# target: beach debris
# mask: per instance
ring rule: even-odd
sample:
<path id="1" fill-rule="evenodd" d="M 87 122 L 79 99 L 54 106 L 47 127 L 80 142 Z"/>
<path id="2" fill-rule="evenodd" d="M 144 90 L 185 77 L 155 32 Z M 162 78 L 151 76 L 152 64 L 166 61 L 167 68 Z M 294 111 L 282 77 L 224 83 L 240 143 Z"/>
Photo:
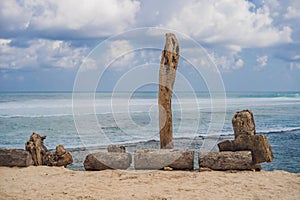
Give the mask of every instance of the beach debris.
<path id="1" fill-rule="evenodd" d="M 236 112 L 232 119 L 232 124 L 234 132 L 235 138 L 236 138 L 240 135 L 254 135 L 256 134 L 255 125 L 254 119 L 252 111 L 248 110 L 241 110 L 243 111 Z"/>
<path id="2" fill-rule="evenodd" d="M 150 169 L 164 169 L 165 167 L 169 167 L 175 170 L 193 170 L 194 168 L 194 151 L 188 150 L 163 149 L 143 149 L 139 150 L 136 150 L 134 154 L 134 165 L 135 169 L 141 170 Z"/>
<path id="3" fill-rule="evenodd" d="M 267 138 L 265 135 L 240 135 L 234 140 L 228 140 L 218 143 L 219 150 L 222 151 L 237 151 L 250 150 L 252 153 L 252 157 L 253 163 L 272 162 L 274 158 L 273 153 L 271 149 L 271 147 Z"/>
<path id="4" fill-rule="evenodd" d="M 46 137 L 47 136 L 41 136 L 37 133 L 33 132 L 31 136 L 30 137 L 29 142 L 28 140 L 25 144 L 25 149 L 30 152 L 31 155 L 34 162 L 34 165 L 38 166 L 43 164 L 43 158 L 46 154 L 48 151 L 48 150 L 45 146 L 43 142 Z"/>
<path id="5" fill-rule="evenodd" d="M 214 170 L 253 170 L 253 169 L 258 171 L 262 169 L 261 168 L 260 164 L 256 164 L 252 162 L 252 158 L 251 151 L 239 151 L 233 152 L 229 151 L 225 151 L 223 152 L 199 152 L 198 156 L 198 160 L 200 169 L 203 168 L 208 168 Z"/>
<path id="6" fill-rule="evenodd" d="M 159 118 L 160 140 L 160 145 L 161 149 L 173 149 L 172 117 L 171 102 L 173 86 L 175 81 L 179 57 L 179 45 L 175 35 L 172 33 L 166 33 L 166 40 L 164 49 L 162 52 L 161 63 L 160 61 L 159 82 L 158 100 L 159 110 Z"/>
<path id="7" fill-rule="evenodd" d="M 173 168 L 169 167 L 164 167 L 164 169 L 162 170 L 167 171 L 173 171 Z"/>
<path id="8" fill-rule="evenodd" d="M 35 166 L 41 165 L 56 166 L 65 166 L 65 167 L 73 162 L 73 160 L 72 156 L 62 145 L 58 145 L 55 152 L 48 151 L 48 150 L 45 146 L 43 141 L 46 139 L 46 136 L 41 136 L 37 133 L 33 132 L 29 139 L 30 140 L 25 143 L 25 148 L 31 155 Z"/>
<path id="9" fill-rule="evenodd" d="M 44 164 L 50 166 L 62 166 L 66 167 L 67 165 L 72 164 L 73 160 L 72 155 L 65 149 L 63 145 L 58 145 L 55 152 L 48 151 L 44 157 Z"/>
<path id="10" fill-rule="evenodd" d="M 109 147 L 107 148 L 108 152 L 113 152 L 122 153 L 126 153 L 126 147 L 122 145 L 120 146 L 115 145 L 111 144 L 107 146 Z"/>
<path id="11" fill-rule="evenodd" d="M 125 169 L 129 168 L 132 161 L 132 159 L 131 154 L 127 153 L 109 152 L 98 152 L 96 153 L 92 153 L 87 155 L 84 162 L 84 166 L 85 170 L 97 170 L 116 169 Z"/>
<path id="12" fill-rule="evenodd" d="M 32 158 L 31 154 L 27 151 L 22 149 L 11 149 L 3 148 L 1 149 L 0 150 L 0 166 L 15 167 L 26 167 L 34 164 Z"/>

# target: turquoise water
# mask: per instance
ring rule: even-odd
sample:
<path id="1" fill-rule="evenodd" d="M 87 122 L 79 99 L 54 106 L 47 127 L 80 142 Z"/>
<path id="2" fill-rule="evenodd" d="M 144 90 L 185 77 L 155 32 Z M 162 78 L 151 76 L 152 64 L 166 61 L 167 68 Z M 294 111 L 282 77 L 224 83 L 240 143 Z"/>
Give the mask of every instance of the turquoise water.
<path id="1" fill-rule="evenodd" d="M 74 151 L 74 155 L 78 155 L 78 147 L 105 146 L 111 143 L 120 144 L 147 144 L 146 141 L 159 141 L 157 92 L 138 92 L 133 94 L 121 93 L 116 94 L 106 93 L 97 93 L 93 102 L 87 100 L 90 95 L 85 93 L 79 95 L 80 103 L 78 110 L 74 109 L 74 98 L 72 101 L 72 93 L 0 93 L 0 148 L 23 148 L 30 135 L 34 131 L 47 136 L 45 143 L 48 148 L 52 149 L 60 143 Z M 253 111 L 255 119 L 257 134 L 265 134 L 270 141 L 275 157 L 272 163 L 263 164 L 264 170 L 282 169 L 293 172 L 300 173 L 300 92 L 270 92 L 266 93 L 226 93 L 226 107 L 222 108 L 222 103 L 212 105 L 209 93 L 199 93 L 195 94 L 187 93 L 177 93 L 172 100 L 174 137 L 176 138 L 176 148 L 190 148 L 201 151 L 209 149 L 216 150 L 215 144 L 219 141 L 224 139 L 233 138 L 233 132 L 231 124 L 231 119 L 235 112 L 245 109 L 249 109 Z M 207 130 L 217 124 L 221 124 L 220 129 Z M 83 158 L 75 158 L 75 162 L 81 162 Z M 210 143 L 204 138 L 215 138 Z M 212 115 L 217 116 L 212 122 Z M 74 166 L 78 166 L 82 163 L 75 163 Z M 222 119 L 223 113 L 225 118 L 224 123 Z"/>

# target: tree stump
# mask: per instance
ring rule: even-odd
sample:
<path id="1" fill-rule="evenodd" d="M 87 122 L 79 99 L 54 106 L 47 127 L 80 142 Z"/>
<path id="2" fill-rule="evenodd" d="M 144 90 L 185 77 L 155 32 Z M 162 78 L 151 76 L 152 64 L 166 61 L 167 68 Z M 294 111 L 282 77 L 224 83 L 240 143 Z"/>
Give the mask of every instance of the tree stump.
<path id="1" fill-rule="evenodd" d="M 109 153 L 110 152 L 125 153 L 126 153 L 126 147 L 122 145 L 123 146 L 119 146 L 111 144 L 112 145 L 109 145 L 107 149 Z"/>
<path id="2" fill-rule="evenodd" d="M 173 144 L 172 119 L 171 100 L 173 87 L 176 76 L 176 72 L 178 64 L 179 56 L 179 45 L 175 35 L 171 33 L 166 33 L 166 41 L 164 49 L 162 52 L 162 56 L 160 64 L 159 79 L 159 90 L 158 94 L 159 114 L 160 141 L 160 147 L 163 149 L 173 149 Z"/>
<path id="3" fill-rule="evenodd" d="M 194 167 L 194 151 L 186 150 L 163 149 L 156 150 L 152 149 L 148 150 L 147 149 L 143 150 L 136 150 L 134 156 L 134 165 L 135 169 L 140 169 L 144 170 L 149 169 L 164 169 L 165 167 L 169 167 L 175 170 L 192 170 Z"/>
<path id="4" fill-rule="evenodd" d="M 236 112 L 232 119 L 232 123 L 235 137 L 236 138 L 240 135 L 255 135 L 256 133 L 255 128 L 255 124 L 253 114 L 250 110 L 242 110 L 244 111 Z"/>

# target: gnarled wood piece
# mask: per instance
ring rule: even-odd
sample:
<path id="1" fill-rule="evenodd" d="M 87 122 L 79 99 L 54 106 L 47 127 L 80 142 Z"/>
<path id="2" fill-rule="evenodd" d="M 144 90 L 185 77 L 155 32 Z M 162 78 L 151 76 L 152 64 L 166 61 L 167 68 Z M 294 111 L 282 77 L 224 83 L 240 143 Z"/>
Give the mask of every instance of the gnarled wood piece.
<path id="1" fill-rule="evenodd" d="M 28 140 L 25 144 L 25 149 L 30 152 L 31 155 L 34 162 L 34 165 L 38 166 L 43 164 L 43 158 L 46 154 L 48 151 L 48 150 L 44 145 L 43 140 L 47 137 L 45 136 L 41 136 L 37 133 L 34 133 L 34 131 L 30 137 L 29 142 Z"/>
<path id="2" fill-rule="evenodd" d="M 126 153 L 126 147 L 122 145 L 120 146 L 115 145 L 111 144 L 107 146 L 109 147 L 107 148 L 108 152 L 125 153 Z"/>
<path id="3" fill-rule="evenodd" d="M 171 104 L 172 92 L 174 83 L 176 76 L 176 70 L 178 65 L 179 55 L 179 45 L 175 35 L 171 33 L 166 33 L 166 41 L 164 49 L 162 52 L 162 56 L 160 65 L 159 78 L 159 90 L 158 94 L 159 114 L 160 141 L 160 147 L 163 149 L 173 149 L 173 144 L 172 137 L 173 139 L 172 126 L 172 115 Z"/>
<path id="4" fill-rule="evenodd" d="M 73 162 L 73 160 L 72 155 L 62 146 L 64 145 L 58 145 L 55 152 L 52 152 L 48 151 L 44 157 L 44 164 L 50 166 L 63 166 L 65 167 Z"/>

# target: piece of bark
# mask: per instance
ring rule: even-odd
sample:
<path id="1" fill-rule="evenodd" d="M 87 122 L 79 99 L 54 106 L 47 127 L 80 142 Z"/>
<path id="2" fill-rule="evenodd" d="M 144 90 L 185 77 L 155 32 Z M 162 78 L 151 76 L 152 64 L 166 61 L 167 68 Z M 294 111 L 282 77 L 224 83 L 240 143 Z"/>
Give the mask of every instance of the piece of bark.
<path id="1" fill-rule="evenodd" d="M 219 150 L 222 151 L 237 151 L 250 150 L 252 153 L 253 162 L 255 163 L 270 162 L 274 159 L 274 156 L 269 142 L 268 141 L 266 136 L 262 135 L 240 135 L 234 140 L 228 140 L 218 143 Z"/>
<path id="2" fill-rule="evenodd" d="M 26 167 L 34 164 L 33 163 L 33 162 L 31 154 L 27 151 L 22 149 L 11 149 L 3 148 L 5 149 L 0 149 L 0 166 L 15 167 Z"/>
<path id="3" fill-rule="evenodd" d="M 53 166 L 63 166 L 65 167 L 73 162 L 73 160 L 72 155 L 62 146 L 64 145 L 58 145 L 55 152 L 52 152 L 48 151 L 44 157 L 43 159 L 44 161 L 44 165 Z"/>
<path id="4" fill-rule="evenodd" d="M 222 152 L 199 152 L 198 157 L 199 167 L 202 168 L 209 168 L 213 170 L 258 170 L 258 172 L 261 168 L 260 164 L 256 164 L 252 162 L 252 158 L 251 151 L 241 151 L 233 152 L 229 151 L 226 151 Z"/>
<path id="5" fill-rule="evenodd" d="M 132 161 L 131 154 L 127 153 L 106 152 L 99 152 L 97 153 L 88 154 L 84 162 L 84 166 L 85 170 L 96 170 L 115 169 L 128 169 Z"/>
<path id="6" fill-rule="evenodd" d="M 171 102 L 173 87 L 176 76 L 176 70 L 178 65 L 179 55 L 179 45 L 175 35 L 171 33 L 166 33 L 166 41 L 164 49 L 162 52 L 159 75 L 159 90 L 158 94 L 159 114 L 160 141 L 160 147 L 163 149 L 173 149 L 172 117 Z"/>
<path id="7" fill-rule="evenodd" d="M 111 144 L 110 144 L 107 149 L 109 153 L 110 152 L 122 153 L 126 153 L 126 147 L 122 145 L 123 146 L 119 146 Z"/>
<path id="8" fill-rule="evenodd" d="M 44 145 L 43 140 L 47 137 L 45 136 L 41 136 L 37 133 L 34 133 L 34 131 L 30 137 L 29 141 L 25 143 L 25 149 L 30 152 L 31 155 L 34 162 L 34 165 L 38 166 L 43 164 L 43 158 L 46 154 L 48 151 L 46 147 Z"/>
<path id="9" fill-rule="evenodd" d="M 235 138 L 236 138 L 240 135 L 254 135 L 256 134 L 255 125 L 254 119 L 252 111 L 248 110 L 242 110 L 244 111 L 236 112 L 232 119 L 232 124 L 234 132 Z"/>
<path id="10" fill-rule="evenodd" d="M 146 169 L 164 169 L 165 167 L 169 167 L 175 170 L 193 170 L 194 166 L 194 151 L 188 150 L 163 149 L 156 150 L 152 149 L 146 149 L 144 150 L 136 150 L 134 156 L 134 166 L 137 170 L 141 169 L 145 170 Z"/>

